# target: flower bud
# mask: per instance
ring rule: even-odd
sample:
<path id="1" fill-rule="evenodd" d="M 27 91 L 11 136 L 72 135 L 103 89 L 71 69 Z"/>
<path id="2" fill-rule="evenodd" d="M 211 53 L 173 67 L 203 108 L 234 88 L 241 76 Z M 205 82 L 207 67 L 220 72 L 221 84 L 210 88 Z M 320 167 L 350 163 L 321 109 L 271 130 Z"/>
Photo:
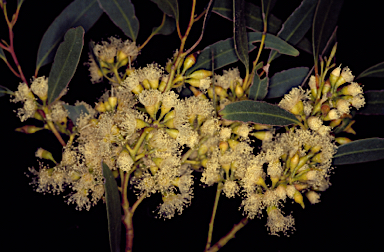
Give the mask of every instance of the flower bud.
<path id="1" fill-rule="evenodd" d="M 185 80 L 185 83 L 187 83 L 194 87 L 195 87 L 199 88 L 200 86 L 200 80 L 198 79 L 194 79 L 190 78 L 190 79 Z"/>
<path id="2" fill-rule="evenodd" d="M 105 101 L 104 104 L 104 106 L 107 111 L 111 111 L 112 109 L 112 107 L 108 101 Z"/>
<path id="3" fill-rule="evenodd" d="M 272 133 L 269 131 L 259 131 L 252 134 L 254 136 L 258 139 L 263 141 L 272 139 Z"/>
<path id="4" fill-rule="evenodd" d="M 328 80 L 324 83 L 322 91 L 323 97 L 327 97 L 326 96 L 329 91 L 330 89 L 331 91 L 331 85 L 329 80 Z"/>
<path id="5" fill-rule="evenodd" d="M 103 102 L 100 101 L 100 102 L 96 104 L 95 109 L 99 112 L 101 113 L 106 112 L 106 108 Z"/>
<path id="6" fill-rule="evenodd" d="M 302 194 L 298 191 L 296 190 L 294 194 L 294 200 L 295 202 L 300 204 L 304 210 L 304 208 L 305 208 L 303 200 L 303 198 Z"/>
<path id="7" fill-rule="evenodd" d="M 195 56 L 193 55 L 195 54 L 191 54 L 189 55 L 185 58 L 183 66 L 183 70 L 182 72 L 184 73 L 195 64 L 196 60 Z M 170 72 L 169 70 L 168 72 Z"/>
<path id="8" fill-rule="evenodd" d="M 194 72 L 190 75 L 189 74 L 188 78 L 198 79 L 201 80 L 199 79 L 204 79 L 211 76 L 213 72 L 206 70 L 201 69 L 203 70 L 198 70 Z"/>
<path id="9" fill-rule="evenodd" d="M 40 148 L 36 151 L 35 156 L 41 159 L 45 159 L 53 161 L 56 165 L 57 162 L 54 159 L 51 153 L 48 151 L 41 148 Z"/>
<path id="10" fill-rule="evenodd" d="M 296 167 L 299 162 L 299 156 L 300 155 L 296 154 L 291 158 L 290 163 L 290 168 L 292 172 Z"/>
<path id="11" fill-rule="evenodd" d="M 20 127 L 15 129 L 15 131 L 24 133 L 29 134 L 31 134 L 43 129 L 45 128 L 43 128 L 37 127 L 33 125 L 26 125 L 22 127 Z"/>
<path id="12" fill-rule="evenodd" d="M 304 105 L 302 101 L 301 100 L 299 101 L 294 105 L 290 111 L 292 113 L 296 115 L 301 115 L 303 113 L 304 109 Z"/>
<path id="13" fill-rule="evenodd" d="M 341 145 L 351 142 L 353 141 L 348 138 L 344 137 L 338 137 L 334 139 L 336 140 L 335 141 Z"/>
<path id="14" fill-rule="evenodd" d="M 144 89 L 139 83 L 138 85 L 134 87 L 131 91 L 135 94 L 140 94 Z"/>
<path id="15" fill-rule="evenodd" d="M 174 122 L 174 118 L 171 119 L 166 121 L 166 122 L 163 124 L 169 128 L 175 128 Z"/>
<path id="16" fill-rule="evenodd" d="M 221 141 L 219 144 L 219 148 L 221 152 L 221 154 L 223 154 L 228 150 L 229 146 L 228 142 L 224 141 Z"/>
<path id="17" fill-rule="evenodd" d="M 147 124 L 149 123 L 147 123 L 144 121 L 140 119 L 136 119 L 138 118 L 134 119 L 136 120 L 136 129 L 140 129 L 143 128 L 150 125 Z"/>
<path id="18" fill-rule="evenodd" d="M 151 87 L 149 82 L 148 79 L 144 79 L 142 82 L 143 85 L 145 89 L 149 90 Z"/>
<path id="19" fill-rule="evenodd" d="M 342 121 L 342 119 L 334 119 L 336 120 L 332 120 L 329 125 L 330 126 L 333 128 L 339 125 L 340 125 L 340 124 Z"/>
<path id="20" fill-rule="evenodd" d="M 336 67 L 331 73 L 329 78 L 330 82 L 330 83 L 333 87 L 340 76 L 341 69 L 340 67 Z"/>
<path id="21" fill-rule="evenodd" d="M 169 128 L 165 129 L 165 130 L 168 134 L 169 135 L 174 139 L 176 139 L 179 134 L 179 131 L 176 129 L 167 129 Z"/>
<path id="22" fill-rule="evenodd" d="M 117 102 L 117 97 L 109 97 L 108 99 L 108 103 L 111 105 L 112 109 L 112 110 L 116 108 Z"/>
<path id="23" fill-rule="evenodd" d="M 242 97 L 244 94 L 244 89 L 239 85 L 237 85 L 235 89 L 235 93 L 238 98 Z"/>
<path id="24" fill-rule="evenodd" d="M 266 125 L 257 123 L 253 125 L 253 128 L 256 130 L 264 130 L 272 128 L 272 126 L 270 125 Z"/>
<path id="25" fill-rule="evenodd" d="M 228 139 L 228 143 L 231 149 L 234 150 L 235 148 L 240 142 L 236 140 L 230 139 Z"/>

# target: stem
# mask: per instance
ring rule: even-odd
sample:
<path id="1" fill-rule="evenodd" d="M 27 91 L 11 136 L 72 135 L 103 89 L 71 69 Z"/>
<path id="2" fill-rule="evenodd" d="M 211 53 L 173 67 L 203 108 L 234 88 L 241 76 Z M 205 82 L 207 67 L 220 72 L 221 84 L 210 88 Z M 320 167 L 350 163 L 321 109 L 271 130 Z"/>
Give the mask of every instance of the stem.
<path id="1" fill-rule="evenodd" d="M 48 125 L 50 129 L 56 137 L 63 147 L 67 146 L 66 145 L 66 144 L 59 133 L 54 125 L 51 121 L 47 121 L 47 125 Z"/>
<path id="2" fill-rule="evenodd" d="M 217 251 L 227 243 L 230 239 L 234 238 L 236 233 L 248 223 L 248 220 L 245 216 L 239 223 L 235 225 L 234 226 L 228 234 L 222 238 L 213 246 L 207 250 L 205 251 L 208 252 L 215 252 Z"/>
<path id="3" fill-rule="evenodd" d="M 126 231 L 126 244 L 125 251 L 127 252 L 131 252 L 132 250 L 134 233 L 133 230 L 133 225 L 132 221 L 133 213 L 131 213 L 127 196 L 127 189 L 129 177 L 129 174 L 124 174 L 124 172 L 120 172 L 121 179 L 123 179 L 122 182 L 122 192 L 121 196 L 122 198 L 122 202 L 121 204 L 124 212 L 123 221 Z"/>
<path id="4" fill-rule="evenodd" d="M 214 221 L 217 209 L 219 199 L 223 185 L 222 182 L 218 183 L 217 188 L 214 205 L 211 218 L 209 225 L 209 229 L 207 241 L 205 250 L 206 250 L 207 252 L 211 245 L 213 229 L 214 225 Z"/>

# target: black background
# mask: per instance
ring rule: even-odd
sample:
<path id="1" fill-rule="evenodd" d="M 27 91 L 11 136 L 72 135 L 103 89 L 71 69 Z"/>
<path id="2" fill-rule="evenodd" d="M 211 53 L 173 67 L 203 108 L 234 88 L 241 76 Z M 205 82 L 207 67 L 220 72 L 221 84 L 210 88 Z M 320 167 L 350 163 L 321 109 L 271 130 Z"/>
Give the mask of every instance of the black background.
<path id="1" fill-rule="evenodd" d="M 32 122 L 21 123 L 13 111 L 21 105 L 10 103 L 8 97 L 1 97 L 0 102 L 1 134 L 1 168 L 2 212 L 3 246 L 10 247 L 9 251 L 109 251 L 107 224 L 105 205 L 99 203 L 89 211 L 76 211 L 74 205 L 66 205 L 61 195 L 45 195 L 34 192 L 25 173 L 28 167 L 38 166 L 34 153 L 39 146 L 52 151 L 56 159 L 60 160 L 60 145 L 53 134 L 44 131 L 31 135 L 14 132 L 16 128 Z M 380 204 L 383 161 L 337 167 L 331 177 L 332 186 L 321 194 L 321 203 L 311 206 L 307 200 L 304 211 L 298 204 L 286 203 L 285 213 L 292 213 L 296 222 L 296 231 L 289 237 L 269 236 L 265 226 L 266 217 L 252 221 L 237 233 L 237 237 L 219 251 L 304 251 L 345 250 L 364 246 L 364 250 L 369 251 L 379 244 L 381 226 L 383 219 Z M 205 245 L 215 192 L 215 187 L 203 188 L 196 178 L 195 196 L 190 207 L 181 215 L 165 221 L 155 218 L 152 212 L 160 202 L 160 197 L 155 195 L 143 201 L 134 216 L 134 251 L 203 251 Z M 383 61 L 384 51 L 381 36 L 384 18 L 374 0 L 367 0 L 356 4 L 346 0 L 339 17 L 337 63 L 349 67 L 356 76 L 368 67 Z M 55 18 L 71 1 L 26 0 L 22 7 L 19 19 L 14 29 L 16 54 L 27 80 L 33 76 L 38 47 L 43 34 Z M 93 105 L 109 83 L 90 84 L 87 69 L 82 63 L 87 61 L 88 48 L 84 47 L 78 70 L 69 86 L 69 92 L 63 99 L 70 104 L 81 99 Z M 180 44 L 175 33 L 170 36 L 156 36 L 144 48 L 138 58 L 137 66 L 143 66 L 148 63 L 157 62 L 162 66 Z M 220 198 L 213 238 L 213 243 L 227 233 L 242 217 L 238 209 L 241 199 Z M 152 28 L 160 23 L 162 15 L 156 5 L 149 1 L 133 1 L 140 24 L 138 43 L 144 42 Z M 372 137 L 383 137 L 382 116 L 365 116 L 357 115 L 354 128 L 357 132 L 356 136 L 350 135 L 351 140 Z M 204 38 L 198 50 L 214 42 L 231 36 L 232 24 L 213 13 Z M 104 13 L 96 24 L 85 35 L 85 46 L 91 39 L 97 42 L 115 35 L 126 38 Z M 279 57 L 269 69 L 273 72 L 297 66 L 311 66 L 313 61 L 311 56 L 304 52 L 297 58 Z M 292 11 L 299 6 L 300 1 L 278 1 L 272 13 L 282 20 L 286 19 Z M 1 73 L 0 84 L 14 90 L 20 82 L 7 68 L 4 63 L 0 61 Z M 382 89 L 383 79 L 367 78 L 361 80 L 365 90 Z M 182 32 L 188 19 L 191 1 L 182 0 L 181 12 Z M 0 17 L 0 38 L 9 41 L 5 21 Z M 199 32 L 200 21 L 194 28 L 186 48 L 193 44 Z M 39 76 L 49 74 L 50 65 L 41 68 Z M 205 2 L 198 1 L 197 14 L 203 9 Z M 13 13 L 14 1 L 9 1 L 9 13 Z"/>

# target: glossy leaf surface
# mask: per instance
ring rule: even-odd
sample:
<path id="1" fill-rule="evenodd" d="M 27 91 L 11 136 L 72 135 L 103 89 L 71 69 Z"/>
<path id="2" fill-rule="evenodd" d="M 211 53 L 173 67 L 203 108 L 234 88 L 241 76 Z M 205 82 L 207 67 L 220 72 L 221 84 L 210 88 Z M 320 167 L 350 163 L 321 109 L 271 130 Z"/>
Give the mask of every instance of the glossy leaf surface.
<path id="1" fill-rule="evenodd" d="M 261 80 L 258 74 L 255 74 L 252 85 L 250 88 L 249 94 L 249 98 L 253 100 L 263 100 L 266 96 L 268 92 L 268 86 L 269 78 L 267 77 Z"/>
<path id="2" fill-rule="evenodd" d="M 384 139 L 380 138 L 371 138 L 367 139 L 358 140 L 339 146 L 333 160 L 333 165 L 340 165 L 360 163 L 374 161 L 379 160 L 384 158 Z"/>
<path id="3" fill-rule="evenodd" d="M 108 227 L 110 246 L 111 252 L 120 252 L 121 232 L 121 209 L 120 198 L 118 189 L 116 181 L 111 171 L 107 165 L 103 161 L 102 166 L 103 175 L 105 179 L 104 185 L 105 193 L 106 204 L 108 223 Z"/>
<path id="4" fill-rule="evenodd" d="M 297 68 L 293 68 L 276 73 L 275 75 L 271 77 L 269 87 L 267 98 L 275 98 L 283 96 L 285 94 L 293 87 L 299 86 L 303 82 L 307 75 L 309 71 L 309 68 L 305 67 L 299 67 Z"/>
<path id="5" fill-rule="evenodd" d="M 384 62 L 381 62 L 367 69 L 360 74 L 356 79 L 362 78 L 365 77 L 379 77 L 384 78 Z"/>
<path id="6" fill-rule="evenodd" d="M 265 43 L 265 48 L 272 49 L 278 51 L 279 53 L 288 55 L 293 56 L 297 56 L 299 55 L 299 51 L 298 51 L 292 46 L 288 44 L 288 43 L 274 35 L 268 33 L 266 34 Z M 261 41 L 262 36 L 262 32 L 249 32 L 248 35 L 248 40 L 251 42 L 256 42 Z"/>
<path id="7" fill-rule="evenodd" d="M 139 22 L 135 15 L 134 7 L 130 0 L 98 0 L 100 6 L 113 22 L 117 26 L 123 31 L 125 35 L 132 39 L 134 41 L 136 41 L 139 29 Z"/>
<path id="8" fill-rule="evenodd" d="M 364 96 L 366 104 L 356 112 L 359 114 L 372 115 L 384 115 L 384 90 L 379 90 L 381 91 L 368 91 L 364 93 Z"/>
<path id="9" fill-rule="evenodd" d="M 64 37 L 64 41 L 60 45 L 55 56 L 53 64 L 49 75 L 48 82 L 48 105 L 52 104 L 55 100 L 60 98 L 63 92 L 72 78 L 76 70 L 80 57 L 83 46 L 83 42 L 84 30 L 81 26 L 76 28 L 72 28 L 68 30 Z"/>
<path id="10" fill-rule="evenodd" d="M 280 39 L 281 38 L 290 44 L 295 45 L 300 42 L 300 41 L 311 27 L 313 21 L 313 17 L 317 3 L 317 0 L 304 0 L 301 4 L 288 18 L 283 24 L 282 28 L 277 35 Z M 275 58 L 279 56 L 276 51 L 272 51 L 269 58 L 268 62 L 271 62 Z"/>
<path id="11" fill-rule="evenodd" d="M 242 101 L 236 102 L 229 104 L 222 110 L 218 113 L 225 119 L 246 122 L 250 122 L 270 125 L 283 126 L 298 123 L 297 117 L 291 113 L 281 108 L 276 105 L 269 104 L 264 102 L 250 101 Z"/>
<path id="12" fill-rule="evenodd" d="M 234 39 L 234 43 L 235 51 L 240 61 L 244 64 L 246 68 L 248 72 L 249 67 L 248 44 L 245 22 L 244 7 L 244 0 L 233 0 L 233 11 Z"/>
<path id="13" fill-rule="evenodd" d="M 60 42 L 62 42 L 64 35 L 68 29 L 73 28 L 81 25 L 86 33 L 89 30 L 99 18 L 103 12 L 100 8 L 98 4 L 97 0 L 75 0 L 65 8 L 49 27 L 43 36 L 39 46 L 36 64 L 36 70 L 45 65 L 53 61 L 57 48 Z"/>
<path id="14" fill-rule="evenodd" d="M 251 29 L 255 31 L 263 31 L 263 24 L 261 11 L 260 7 L 248 2 L 245 2 L 245 14 L 246 26 Z M 232 8 L 232 1 L 228 1 L 216 0 L 214 4 L 213 11 L 217 14 L 229 20 L 233 21 Z M 269 15 L 268 22 L 268 29 L 267 27 L 269 33 L 276 34 L 281 27 L 282 21 L 272 15 Z"/>
<path id="15" fill-rule="evenodd" d="M 340 10 L 343 4 L 344 0 L 319 0 L 315 11 L 313 23 L 312 28 L 312 37 L 313 53 L 317 61 L 319 54 L 323 51 L 327 44 L 327 43 L 335 29 Z"/>

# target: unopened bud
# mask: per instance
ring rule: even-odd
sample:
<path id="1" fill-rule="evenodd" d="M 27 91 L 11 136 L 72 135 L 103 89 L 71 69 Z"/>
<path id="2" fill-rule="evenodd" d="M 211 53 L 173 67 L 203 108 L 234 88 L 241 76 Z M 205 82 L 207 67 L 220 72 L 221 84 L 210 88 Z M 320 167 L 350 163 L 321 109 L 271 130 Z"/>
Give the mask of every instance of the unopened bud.
<path id="1" fill-rule="evenodd" d="M 145 89 L 149 90 L 151 87 L 149 82 L 148 79 L 144 79 L 142 82 L 143 85 Z"/>
<path id="2" fill-rule="evenodd" d="M 239 85 L 237 85 L 235 89 L 235 93 L 238 98 L 242 97 L 244 94 L 244 89 Z"/>
<path id="3" fill-rule="evenodd" d="M 305 208 L 303 200 L 303 198 L 302 194 L 298 191 L 296 190 L 294 194 L 294 200 L 295 202 L 300 204 L 304 210 L 304 208 Z"/>
<path id="4" fill-rule="evenodd" d="M 188 78 L 200 79 L 198 80 L 203 79 L 204 79 L 211 76 L 213 72 L 206 70 L 201 69 L 203 70 L 198 70 L 194 72 L 190 75 L 189 74 Z"/>
<path id="5" fill-rule="evenodd" d="M 301 100 L 299 101 L 294 105 L 290 111 L 292 113 L 295 115 L 299 115 L 303 114 L 304 109 L 304 105 L 302 101 Z"/>
<path id="6" fill-rule="evenodd" d="M 103 102 L 100 101 L 100 102 L 96 104 L 95 109 L 99 112 L 101 113 L 106 112 L 106 108 Z"/>
<path id="7" fill-rule="evenodd" d="M 292 172 L 296 167 L 299 162 L 299 156 L 300 155 L 296 154 L 290 159 L 290 168 Z"/>
<path id="8" fill-rule="evenodd" d="M 252 135 L 256 137 L 256 138 L 260 140 L 265 141 L 272 139 L 272 133 L 269 131 L 259 131 L 252 134 Z"/>
<path id="9" fill-rule="evenodd" d="M 196 60 L 195 56 L 192 54 L 189 55 L 185 58 L 183 66 L 183 71 L 181 72 L 185 73 L 185 71 L 192 67 L 195 64 Z"/>
<path id="10" fill-rule="evenodd" d="M 331 73 L 329 79 L 332 86 L 334 86 L 340 75 L 341 69 L 340 67 L 336 67 Z"/>
<path id="11" fill-rule="evenodd" d="M 149 123 L 147 123 L 144 121 L 140 119 L 136 119 L 138 118 L 134 119 L 136 120 L 136 129 L 140 129 L 143 128 L 150 125 L 147 124 Z"/>
<path id="12" fill-rule="evenodd" d="M 344 137 L 338 137 L 334 139 L 336 140 L 335 141 L 341 145 L 351 142 L 353 141 L 348 138 Z"/>
<path id="13" fill-rule="evenodd" d="M 54 159 L 51 153 L 48 151 L 41 148 L 40 148 L 36 151 L 35 156 L 41 159 L 45 159 L 53 161 L 56 165 L 57 162 Z"/>
<path id="14" fill-rule="evenodd" d="M 105 101 L 104 104 L 105 109 L 108 111 L 112 111 L 112 107 L 108 101 Z"/>
<path id="15" fill-rule="evenodd" d="M 33 126 L 35 125 L 25 125 L 25 126 L 18 128 L 15 129 L 15 131 L 24 133 L 29 134 L 31 134 L 43 129 L 44 129 L 44 128 Z"/>
<path id="16" fill-rule="evenodd" d="M 336 120 L 332 120 L 329 125 L 329 126 L 333 127 L 332 128 L 337 126 L 340 125 L 341 121 L 342 123 L 342 119 L 334 119 Z"/>
<path id="17" fill-rule="evenodd" d="M 234 150 L 235 148 L 240 142 L 236 140 L 230 139 L 228 139 L 228 143 L 231 149 Z"/>
<path id="18" fill-rule="evenodd" d="M 140 94 L 144 89 L 139 83 L 138 85 L 134 87 L 131 91 L 135 94 Z"/>
<path id="19" fill-rule="evenodd" d="M 112 109 L 116 109 L 115 108 L 117 104 L 117 97 L 109 97 L 108 100 L 108 102 L 112 108 Z"/>
<path id="20" fill-rule="evenodd" d="M 174 139 L 176 139 L 179 134 L 179 131 L 176 129 L 167 129 L 169 128 L 165 129 L 165 130 L 168 134 L 170 136 Z"/>
<path id="21" fill-rule="evenodd" d="M 229 146 L 228 142 L 224 141 L 221 141 L 219 144 L 219 148 L 221 152 L 221 154 L 223 154 L 228 150 Z"/>

